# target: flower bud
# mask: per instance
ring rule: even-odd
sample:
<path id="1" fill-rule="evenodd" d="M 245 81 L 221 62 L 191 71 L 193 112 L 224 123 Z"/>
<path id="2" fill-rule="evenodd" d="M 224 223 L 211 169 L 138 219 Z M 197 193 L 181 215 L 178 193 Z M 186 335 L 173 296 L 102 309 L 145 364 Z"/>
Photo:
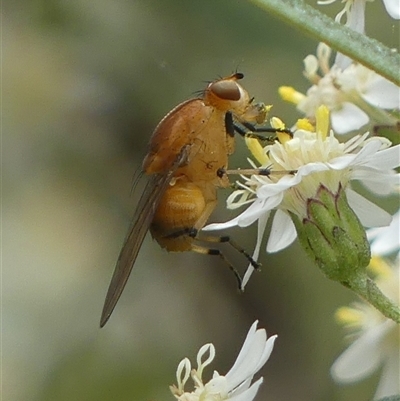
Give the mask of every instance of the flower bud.
<path id="1" fill-rule="evenodd" d="M 293 217 L 300 242 L 306 251 L 329 278 L 339 282 L 346 283 L 364 275 L 370 260 L 370 248 L 365 231 L 356 215 L 347 202 L 345 192 L 340 184 L 337 193 L 333 193 L 321 184 L 315 196 L 307 200 L 307 216 L 301 221 L 298 216 L 293 215 Z"/>

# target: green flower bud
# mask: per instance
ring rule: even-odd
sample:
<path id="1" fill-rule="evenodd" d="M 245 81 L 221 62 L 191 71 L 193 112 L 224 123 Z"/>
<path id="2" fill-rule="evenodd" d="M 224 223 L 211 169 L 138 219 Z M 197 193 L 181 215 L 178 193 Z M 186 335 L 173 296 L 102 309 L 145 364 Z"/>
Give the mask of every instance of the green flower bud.
<path id="1" fill-rule="evenodd" d="M 352 281 L 360 275 L 364 277 L 366 268 L 370 260 L 370 248 L 365 231 L 356 215 L 347 203 L 345 192 L 340 184 L 337 193 L 333 193 L 321 184 L 314 198 L 307 199 L 307 217 L 300 220 L 298 216 L 292 215 L 300 242 L 309 255 L 330 279 L 344 283 Z"/>

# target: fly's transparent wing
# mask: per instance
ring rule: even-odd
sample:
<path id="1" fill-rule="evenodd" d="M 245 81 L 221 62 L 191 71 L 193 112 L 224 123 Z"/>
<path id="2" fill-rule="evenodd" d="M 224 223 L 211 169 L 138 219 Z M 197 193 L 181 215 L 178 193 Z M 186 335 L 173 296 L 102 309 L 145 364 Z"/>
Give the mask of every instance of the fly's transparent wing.
<path id="1" fill-rule="evenodd" d="M 122 293 L 133 267 L 141 246 L 154 216 L 155 212 L 164 193 L 178 167 L 186 163 L 188 146 L 184 146 L 169 170 L 164 173 L 153 174 L 150 176 L 136 209 L 128 235 L 121 250 L 108 290 L 105 301 L 100 321 L 100 328 L 106 324 L 114 309 Z"/>

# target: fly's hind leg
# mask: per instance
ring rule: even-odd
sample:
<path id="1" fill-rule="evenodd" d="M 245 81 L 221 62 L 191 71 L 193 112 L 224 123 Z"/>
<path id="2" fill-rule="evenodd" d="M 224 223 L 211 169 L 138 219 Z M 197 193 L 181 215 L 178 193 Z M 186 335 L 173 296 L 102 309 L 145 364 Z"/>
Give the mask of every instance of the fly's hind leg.
<path id="1" fill-rule="evenodd" d="M 194 184 L 182 181 L 176 183 L 168 188 L 165 193 L 156 212 L 150 229 L 153 236 L 159 243 L 164 248 L 170 251 L 180 252 L 185 251 L 192 251 L 198 253 L 219 256 L 227 265 L 234 274 L 237 280 L 240 289 L 242 284 L 242 279 L 239 273 L 220 250 L 211 247 L 199 245 L 195 242 L 201 241 L 207 243 L 228 243 L 235 249 L 246 257 L 254 268 L 259 268 L 259 264 L 253 260 L 251 256 L 227 236 L 211 236 L 199 237 L 198 233 L 203 228 L 216 205 L 215 188 L 200 188 Z"/>
<path id="2" fill-rule="evenodd" d="M 208 243 L 227 243 L 240 253 L 244 255 L 251 265 L 256 269 L 260 269 L 261 265 L 253 259 L 251 255 L 245 251 L 242 247 L 235 242 L 228 236 L 212 236 L 198 237 L 197 230 L 193 229 L 191 235 L 195 240 Z M 227 265 L 234 274 L 237 280 L 239 289 L 243 288 L 242 287 L 242 279 L 239 273 L 233 265 L 229 261 L 222 252 L 222 251 L 216 248 L 211 248 L 204 246 L 200 246 L 192 242 L 191 249 L 193 251 L 199 253 L 211 255 L 216 255 L 220 257 Z"/>
<path id="3" fill-rule="evenodd" d="M 244 255 L 244 256 L 255 269 L 260 269 L 261 265 L 253 259 L 251 255 L 246 251 L 238 244 L 232 240 L 229 236 L 207 236 L 203 237 L 203 235 L 201 238 L 197 237 L 196 239 L 200 241 L 211 243 L 227 243 L 240 253 Z"/>
<path id="4" fill-rule="evenodd" d="M 219 249 L 206 247 L 197 245 L 198 244 L 192 244 L 191 249 L 191 251 L 202 254 L 213 255 L 219 256 L 226 264 L 229 268 L 234 274 L 236 278 L 238 284 L 238 288 L 241 289 L 242 287 L 242 279 L 239 273 L 235 267 L 231 264 L 225 256 Z"/>

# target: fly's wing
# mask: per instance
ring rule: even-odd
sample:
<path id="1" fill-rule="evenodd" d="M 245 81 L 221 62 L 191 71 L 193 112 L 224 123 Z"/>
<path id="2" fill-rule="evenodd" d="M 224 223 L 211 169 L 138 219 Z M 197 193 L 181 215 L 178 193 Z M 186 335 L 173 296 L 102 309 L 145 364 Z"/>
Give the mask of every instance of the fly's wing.
<path id="1" fill-rule="evenodd" d="M 133 218 L 131 228 L 122 248 L 108 289 L 100 321 L 100 328 L 106 324 L 114 309 L 122 293 L 131 272 L 139 251 L 159 203 L 177 168 L 186 163 L 189 145 L 182 148 L 171 167 L 165 173 L 153 174 L 150 176 L 143 193 L 140 199 Z"/>

